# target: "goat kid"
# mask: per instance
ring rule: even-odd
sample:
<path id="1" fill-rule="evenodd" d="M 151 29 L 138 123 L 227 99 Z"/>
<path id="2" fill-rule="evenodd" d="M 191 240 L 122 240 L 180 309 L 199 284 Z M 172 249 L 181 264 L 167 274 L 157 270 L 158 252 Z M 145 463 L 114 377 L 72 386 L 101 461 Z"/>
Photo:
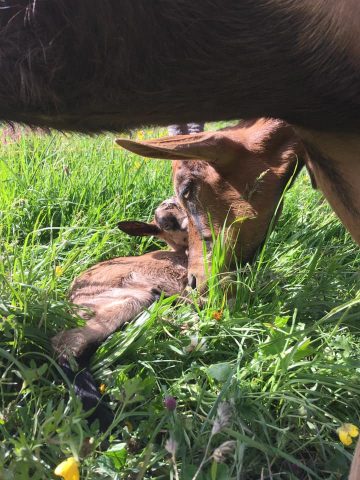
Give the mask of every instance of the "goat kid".
<path id="1" fill-rule="evenodd" d="M 151 223 L 132 221 L 123 221 L 118 224 L 119 228 L 128 234 L 137 236 L 150 235 L 160 238 L 174 249 L 170 251 L 157 251 L 135 257 L 121 257 L 102 262 L 87 270 L 74 281 L 70 291 L 70 300 L 81 308 L 81 316 L 88 321 L 85 326 L 58 333 L 52 340 L 52 344 L 61 366 L 68 379 L 72 383 L 76 396 L 81 399 L 84 410 L 89 413 L 87 422 L 91 423 L 97 420 L 101 431 L 108 431 L 111 427 L 113 420 L 112 412 L 103 399 L 87 366 L 88 354 L 112 333 L 153 303 L 161 293 L 169 296 L 179 293 L 186 288 L 187 280 L 187 216 L 174 197 L 162 202 L 155 212 L 155 220 Z M 69 362 L 69 355 L 76 357 L 82 367 L 75 373 Z"/>
<path id="2" fill-rule="evenodd" d="M 52 338 L 52 345 L 59 358 L 66 358 L 70 355 L 80 358 L 102 342 L 110 335 L 154 302 L 162 293 L 169 296 L 181 293 L 187 285 L 187 259 L 186 250 L 188 245 L 187 224 L 186 214 L 175 198 L 163 201 L 155 212 L 155 221 L 151 223 L 132 221 L 119 222 L 118 227 L 127 234 L 138 236 L 154 236 L 163 240 L 172 247 L 173 251 L 155 251 L 140 256 L 120 257 L 98 263 L 76 278 L 70 290 L 70 301 L 80 307 L 80 316 L 86 320 L 86 326 L 61 332 Z"/>

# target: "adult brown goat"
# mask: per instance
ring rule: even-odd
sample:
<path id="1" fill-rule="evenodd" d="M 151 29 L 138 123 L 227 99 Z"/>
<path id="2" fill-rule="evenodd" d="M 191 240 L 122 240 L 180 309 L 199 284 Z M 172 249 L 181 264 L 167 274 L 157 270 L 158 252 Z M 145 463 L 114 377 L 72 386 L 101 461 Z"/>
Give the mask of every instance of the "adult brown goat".
<path id="1" fill-rule="evenodd" d="M 236 259 L 244 263 L 252 260 L 256 252 L 263 243 L 275 212 L 280 213 L 281 208 L 277 209 L 287 183 L 294 179 L 304 164 L 306 152 L 302 143 L 291 126 L 279 120 L 262 118 L 255 121 L 243 121 L 236 126 L 214 131 L 142 141 L 123 139 L 115 140 L 119 145 L 143 156 L 164 159 L 172 159 L 174 188 L 188 217 L 189 245 L 188 278 L 190 287 L 202 286 L 206 280 L 203 255 L 203 240 L 206 241 L 208 254 L 211 258 L 213 234 L 218 235 L 226 224 L 227 230 L 226 239 L 228 256 L 227 267 L 230 267 L 231 258 L 235 255 Z"/>
<path id="2" fill-rule="evenodd" d="M 360 45 L 358 39 L 358 26 L 360 22 L 360 2 L 356 0 L 213 0 L 192 1 L 104 0 L 100 3 L 93 0 L 2 0 L 0 9 L 0 119 L 68 130 L 91 132 L 106 130 L 120 130 L 146 123 L 166 124 L 180 122 L 268 116 L 282 119 L 296 126 L 310 153 L 312 170 L 317 184 L 355 240 L 360 243 Z"/>
<path id="3" fill-rule="evenodd" d="M 294 178 L 307 159 L 307 152 L 299 138 L 290 126 L 278 120 L 265 118 L 254 121 L 245 121 L 234 127 L 226 128 L 218 131 L 141 141 L 122 139 L 115 140 L 119 145 L 142 156 L 173 160 L 173 176 L 175 189 L 188 215 L 189 223 L 189 253 L 188 268 L 189 284 L 193 286 L 203 284 L 206 279 L 202 253 L 203 247 L 202 240 L 206 241 L 209 251 L 211 251 L 212 235 L 220 232 L 224 223 L 228 226 L 234 253 L 241 261 L 249 261 L 263 241 L 284 189 L 288 181 Z M 360 441 L 355 452 L 349 480 L 360 480 Z M 213 231 L 209 230 L 209 215 L 211 215 Z"/>

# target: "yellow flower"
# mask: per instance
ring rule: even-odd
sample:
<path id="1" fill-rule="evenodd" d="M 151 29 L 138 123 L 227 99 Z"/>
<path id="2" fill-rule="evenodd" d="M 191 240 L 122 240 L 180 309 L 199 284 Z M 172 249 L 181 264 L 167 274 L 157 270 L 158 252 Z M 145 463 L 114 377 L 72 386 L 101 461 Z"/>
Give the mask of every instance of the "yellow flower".
<path id="1" fill-rule="evenodd" d="M 358 427 L 353 424 L 349 423 L 343 423 L 337 430 L 338 435 L 341 442 L 346 446 L 348 446 L 352 444 L 352 439 L 357 437 L 359 435 L 359 431 Z"/>
<path id="2" fill-rule="evenodd" d="M 104 383 L 101 383 L 99 387 L 99 392 L 103 395 L 105 392 L 107 387 L 106 386 Z"/>
<path id="3" fill-rule="evenodd" d="M 62 267 L 58 265 L 58 266 L 55 267 L 55 275 L 56 277 L 60 277 L 63 273 L 63 269 Z"/>
<path id="4" fill-rule="evenodd" d="M 55 475 L 63 477 L 64 480 L 80 480 L 79 467 L 79 463 L 74 457 L 70 457 L 58 465 L 54 471 Z"/>

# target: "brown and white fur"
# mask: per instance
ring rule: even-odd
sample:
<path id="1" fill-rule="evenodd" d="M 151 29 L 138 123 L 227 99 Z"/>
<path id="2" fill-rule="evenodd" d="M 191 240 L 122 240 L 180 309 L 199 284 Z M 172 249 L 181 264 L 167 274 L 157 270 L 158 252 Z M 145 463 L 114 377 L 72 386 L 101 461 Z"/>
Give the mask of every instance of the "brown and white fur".
<path id="1" fill-rule="evenodd" d="M 252 260 L 256 252 L 263 242 L 274 214 L 281 211 L 278 206 L 287 183 L 294 178 L 303 165 L 306 154 L 302 143 L 291 126 L 280 120 L 265 118 L 252 121 L 244 121 L 235 126 L 212 132 L 208 132 L 149 140 L 140 142 L 126 139 L 115 140 L 118 144 L 140 155 L 162 159 L 172 159 L 174 187 L 188 217 L 189 247 L 188 275 L 190 287 L 201 286 L 206 281 L 203 257 L 203 241 L 206 242 L 208 254 L 211 252 L 213 234 L 219 234 L 225 224 L 227 228 L 227 243 L 228 257 L 234 253 L 237 259 L 244 263 Z M 231 259 L 229 258 L 226 266 L 230 266 Z"/>
<path id="2" fill-rule="evenodd" d="M 282 194 L 284 188 L 296 169 L 306 162 L 313 182 L 325 191 L 326 180 L 319 165 L 321 160 L 310 144 L 306 143 L 307 151 L 293 129 L 285 123 L 275 119 L 261 119 L 252 122 L 248 120 L 237 126 L 219 131 L 163 138 L 141 142 L 118 138 L 117 143 L 127 149 L 143 156 L 173 160 L 174 186 L 188 214 L 189 222 L 189 262 L 188 267 L 189 285 L 204 283 L 204 269 L 202 251 L 202 239 L 211 243 L 212 238 L 208 222 L 208 216 L 210 213 L 214 229 L 217 233 L 226 219 L 233 223 L 235 253 L 244 261 L 250 260 L 255 251 L 265 238 L 268 227 Z M 356 218 L 355 212 L 348 211 L 343 208 L 343 202 L 336 202 L 336 194 L 340 195 L 346 204 L 347 197 L 353 193 L 351 189 L 340 190 L 341 180 L 334 191 L 330 185 L 327 196 L 330 202 L 334 198 L 334 209 L 339 208 L 338 214 L 350 231 L 359 233 L 359 222 L 352 222 L 352 218 Z M 356 173 L 356 147 L 349 141 L 346 148 L 353 148 L 353 164 L 349 161 L 348 166 L 354 168 L 343 168 L 342 177 L 359 182 L 359 177 Z M 360 480 L 360 440 L 355 451 L 350 473 L 349 480 Z M 240 217 L 248 217 L 242 222 L 233 222 Z M 331 174 L 336 178 L 336 170 L 331 170 Z M 353 195 L 358 203 L 360 196 Z M 351 231 L 351 224 L 358 229 Z"/>
<path id="3" fill-rule="evenodd" d="M 0 11 L 0 119 L 67 130 L 94 132 L 106 130 L 118 131 L 146 124 L 164 124 L 269 116 L 282 119 L 295 126 L 299 135 L 312 151 L 312 172 L 318 186 L 354 239 L 360 244 L 360 44 L 358 37 L 358 27 L 360 20 L 360 2 L 356 0 L 209 0 L 194 1 L 102 0 L 100 10 L 98 0 L 3 0 Z"/>
<path id="4" fill-rule="evenodd" d="M 58 333 L 52 340 L 53 347 L 58 356 L 63 357 L 73 356 L 79 358 L 90 349 L 96 347 L 110 335 L 127 322 L 131 321 L 142 311 L 148 307 L 162 294 L 170 296 L 180 293 L 184 290 L 187 284 L 187 216 L 174 197 L 161 203 L 155 213 L 155 219 L 153 223 L 126 221 L 118 223 L 119 228 L 130 235 L 142 236 L 147 235 L 153 235 L 163 240 L 174 249 L 170 251 L 155 251 L 140 256 L 120 257 L 98 263 L 80 275 L 73 283 L 70 292 L 70 299 L 72 303 L 81 307 L 80 314 L 87 321 L 85 326 Z"/>

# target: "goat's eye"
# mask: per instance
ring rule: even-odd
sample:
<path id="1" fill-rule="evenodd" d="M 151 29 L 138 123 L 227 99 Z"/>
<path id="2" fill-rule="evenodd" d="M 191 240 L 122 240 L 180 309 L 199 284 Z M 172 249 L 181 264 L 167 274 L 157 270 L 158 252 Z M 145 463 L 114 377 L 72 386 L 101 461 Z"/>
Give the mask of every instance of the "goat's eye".
<path id="1" fill-rule="evenodd" d="M 181 188 L 179 193 L 179 197 L 183 199 L 189 199 L 190 195 L 191 196 L 193 189 L 193 183 L 189 182 Z"/>

